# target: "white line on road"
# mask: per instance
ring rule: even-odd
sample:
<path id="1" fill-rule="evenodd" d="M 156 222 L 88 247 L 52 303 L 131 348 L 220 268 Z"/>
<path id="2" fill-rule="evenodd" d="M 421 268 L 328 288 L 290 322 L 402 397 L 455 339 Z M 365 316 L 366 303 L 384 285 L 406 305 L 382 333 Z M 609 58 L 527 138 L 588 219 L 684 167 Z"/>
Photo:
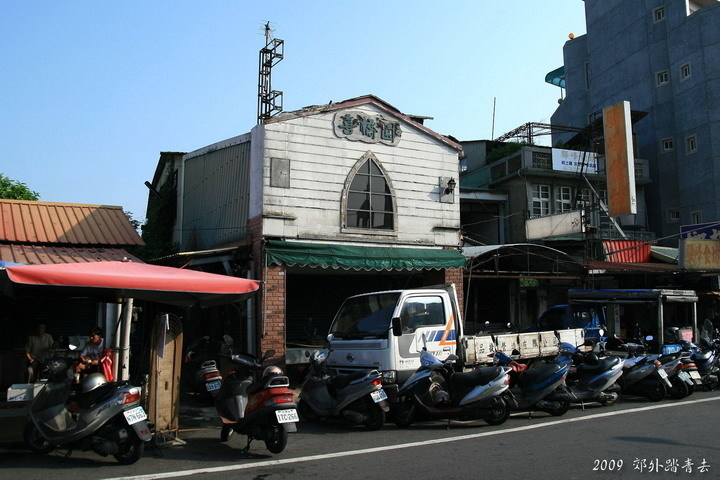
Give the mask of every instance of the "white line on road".
<path id="1" fill-rule="evenodd" d="M 236 464 L 213 467 L 157 473 L 127 477 L 128 476 L 110 478 L 104 480 L 150 480 L 168 478 L 174 478 L 199 474 L 226 472 L 270 466 L 276 466 L 330 459 L 381 452 L 467 440 L 503 434 L 530 430 L 563 424 L 591 420 L 611 416 L 635 413 L 652 410 L 682 406 L 690 404 L 714 401 L 720 400 L 720 396 L 704 399 L 692 400 L 620 410 L 614 410 L 586 416 L 550 421 L 544 423 L 458 436 L 449 438 L 425 440 L 417 442 L 324 454 L 308 456 L 248 463 L 240 465 Z"/>

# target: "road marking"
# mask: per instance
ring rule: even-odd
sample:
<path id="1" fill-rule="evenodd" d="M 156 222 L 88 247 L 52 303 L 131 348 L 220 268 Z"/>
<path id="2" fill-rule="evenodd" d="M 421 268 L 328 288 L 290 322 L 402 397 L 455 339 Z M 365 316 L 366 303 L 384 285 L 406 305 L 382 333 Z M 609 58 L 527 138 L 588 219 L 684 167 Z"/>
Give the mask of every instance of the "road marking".
<path id="1" fill-rule="evenodd" d="M 591 415 L 545 422 L 536 424 L 446 438 L 425 440 L 401 444 L 309 456 L 248 463 L 240 465 L 236 464 L 213 467 L 157 473 L 133 476 L 113 477 L 104 480 L 149 480 L 180 477 L 201 474 L 227 472 L 261 467 L 276 466 L 330 459 L 383 452 L 460 441 L 543 428 L 563 424 L 592 420 L 604 417 L 634 413 L 720 400 L 720 396 L 696 400 L 689 400 L 663 404 L 619 410 L 614 410 Z"/>

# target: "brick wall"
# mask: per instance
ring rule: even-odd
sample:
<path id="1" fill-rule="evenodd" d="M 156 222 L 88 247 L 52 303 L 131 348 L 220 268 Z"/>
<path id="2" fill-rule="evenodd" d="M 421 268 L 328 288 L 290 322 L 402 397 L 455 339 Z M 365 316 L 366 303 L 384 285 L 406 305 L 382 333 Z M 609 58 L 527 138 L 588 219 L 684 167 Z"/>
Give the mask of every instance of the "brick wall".
<path id="1" fill-rule="evenodd" d="M 286 274 L 284 266 L 271 266 L 266 268 L 264 253 L 262 246 L 262 217 L 258 216 L 248 221 L 248 229 L 252 244 L 251 251 L 256 277 L 263 285 L 256 296 L 255 319 L 257 330 L 256 347 L 260 355 L 269 349 L 273 349 L 277 352 L 267 363 L 285 365 L 285 322 L 286 300 Z"/>

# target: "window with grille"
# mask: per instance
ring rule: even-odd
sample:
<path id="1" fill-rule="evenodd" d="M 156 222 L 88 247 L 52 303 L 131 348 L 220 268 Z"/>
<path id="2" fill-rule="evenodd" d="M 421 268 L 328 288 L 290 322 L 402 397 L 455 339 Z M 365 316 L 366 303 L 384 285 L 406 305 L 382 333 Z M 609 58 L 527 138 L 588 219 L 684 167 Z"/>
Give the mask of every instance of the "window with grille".
<path id="1" fill-rule="evenodd" d="M 350 228 L 394 230 L 394 202 L 390 184 L 373 154 L 366 154 L 356 165 L 349 177 L 349 186 L 346 191 L 345 214 L 346 227 Z"/>
<path id="2" fill-rule="evenodd" d="M 686 153 L 691 154 L 689 153 L 693 153 L 697 151 L 697 136 L 693 135 L 686 138 Z"/>
<path id="3" fill-rule="evenodd" d="M 532 185 L 532 216 L 535 217 L 545 216 L 550 214 L 550 185 Z"/>
<path id="4" fill-rule="evenodd" d="M 552 169 L 552 156 L 551 152 L 532 151 L 532 168 L 548 169 Z"/>
<path id="5" fill-rule="evenodd" d="M 679 209 L 670 209 L 668 212 L 668 221 L 671 222 L 678 222 L 680 219 L 680 213 Z"/>
<path id="6" fill-rule="evenodd" d="M 673 138 L 666 138 L 661 141 L 662 143 L 662 149 L 665 151 L 670 151 L 674 149 L 674 142 Z"/>

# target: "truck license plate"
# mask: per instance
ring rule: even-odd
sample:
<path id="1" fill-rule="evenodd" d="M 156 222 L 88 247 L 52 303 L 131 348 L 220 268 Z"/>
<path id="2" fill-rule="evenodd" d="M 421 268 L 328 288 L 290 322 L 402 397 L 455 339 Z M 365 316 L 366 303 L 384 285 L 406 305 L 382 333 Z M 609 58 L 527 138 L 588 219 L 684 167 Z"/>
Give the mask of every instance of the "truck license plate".
<path id="1" fill-rule="evenodd" d="M 378 390 L 371 392 L 371 396 L 374 401 L 374 402 L 378 403 L 388 398 L 387 395 L 382 388 Z"/>
<path id="2" fill-rule="evenodd" d="M 139 406 L 132 409 L 123 412 L 124 415 L 129 425 L 132 425 L 141 421 L 147 419 L 147 415 L 142 407 Z"/>
<path id="3" fill-rule="evenodd" d="M 206 383 L 206 389 L 208 392 L 213 391 L 220 389 L 221 385 L 221 380 L 216 380 L 218 381 L 214 381 Z"/>
<path id="4" fill-rule="evenodd" d="M 299 422 L 299 417 L 296 409 L 284 409 L 282 410 L 276 410 L 275 412 L 278 423 L 282 423 Z"/>

